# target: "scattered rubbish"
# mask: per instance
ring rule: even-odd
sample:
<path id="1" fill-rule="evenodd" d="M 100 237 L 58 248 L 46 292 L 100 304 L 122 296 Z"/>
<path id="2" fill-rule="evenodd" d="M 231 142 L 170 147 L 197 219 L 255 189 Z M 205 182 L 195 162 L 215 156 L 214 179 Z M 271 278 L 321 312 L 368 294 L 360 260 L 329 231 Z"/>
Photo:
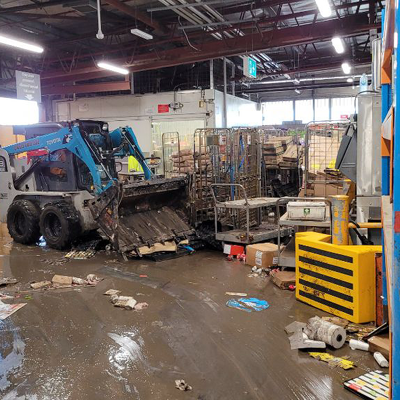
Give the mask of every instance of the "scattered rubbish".
<path id="1" fill-rule="evenodd" d="M 146 278 L 149 276 L 145 274 L 142 274 L 138 276 L 141 278 Z"/>
<path id="2" fill-rule="evenodd" d="M 30 295 L 25 295 L 24 299 L 25 298 L 27 300 L 31 300 L 34 298 Z"/>
<path id="3" fill-rule="evenodd" d="M 342 327 L 345 328 L 349 325 L 349 321 L 346 320 L 342 318 L 334 316 L 330 317 L 332 316 L 327 317 L 325 316 L 321 318 L 323 320 L 331 323 Z"/>
<path id="4" fill-rule="evenodd" d="M 51 286 L 52 282 L 50 281 L 44 280 L 46 281 L 34 282 L 30 284 L 31 288 L 35 289 L 39 289 Z"/>
<path id="5" fill-rule="evenodd" d="M 248 312 L 257 311 L 261 311 L 268 308 L 269 306 L 268 302 L 266 300 L 262 300 L 255 298 L 241 298 L 237 300 L 235 299 L 231 299 L 227 301 L 226 305 L 231 308 L 234 308 Z"/>
<path id="6" fill-rule="evenodd" d="M 270 272 L 270 270 L 266 268 L 260 268 L 256 266 L 253 266 L 251 270 L 253 272 L 247 276 L 250 277 L 255 277 L 259 276 L 264 277 L 268 276 Z"/>
<path id="7" fill-rule="evenodd" d="M 110 296 L 115 295 L 117 295 L 122 292 L 119 290 L 114 289 L 110 289 L 108 290 L 103 294 L 106 295 Z"/>
<path id="8" fill-rule="evenodd" d="M 297 288 L 296 287 L 295 285 L 289 285 L 288 290 L 293 291 Z"/>
<path id="9" fill-rule="evenodd" d="M 374 352 L 373 357 L 374 355 L 374 358 L 379 365 L 379 366 L 383 368 L 387 368 L 389 367 L 389 363 L 387 359 L 379 352 Z"/>
<path id="10" fill-rule="evenodd" d="M 295 321 L 291 323 L 284 328 L 286 333 L 288 334 L 292 334 L 298 332 L 298 331 L 302 331 L 306 324 L 301 322 Z"/>
<path id="11" fill-rule="evenodd" d="M 351 369 L 355 368 L 355 364 L 351 361 L 344 357 L 342 358 L 333 356 L 333 355 L 328 353 L 314 352 L 309 352 L 309 355 L 314 358 L 328 363 L 328 365 L 332 366 L 333 367 L 339 367 L 345 370 Z"/>
<path id="12" fill-rule="evenodd" d="M 285 327 L 286 333 L 290 335 L 289 339 L 292 350 L 299 349 L 322 348 L 326 348 L 326 344 L 322 341 L 310 340 L 307 336 L 303 331 L 307 324 L 295 321 Z"/>
<path id="13" fill-rule="evenodd" d="M 82 279 L 83 278 L 72 277 L 72 283 L 78 285 L 84 285 L 88 283 L 86 280 Z"/>
<path id="14" fill-rule="evenodd" d="M 119 296 L 120 291 L 116 290 L 110 290 L 105 293 L 106 295 L 107 293 L 112 291 L 117 293 L 113 293 L 109 294 L 110 296 L 110 301 L 115 305 L 113 306 L 124 308 L 128 310 L 135 310 L 140 311 L 147 308 L 148 304 L 144 302 L 140 303 L 139 303 L 131 296 Z"/>
<path id="15" fill-rule="evenodd" d="M 349 345 L 352 350 L 358 350 L 369 351 L 369 345 L 368 343 L 353 339 L 352 338 L 349 342 Z"/>
<path id="16" fill-rule="evenodd" d="M 346 332 L 344 328 L 340 326 L 336 325 L 324 320 L 317 316 L 310 318 L 305 328 L 304 327 L 304 332 L 310 340 L 315 340 L 322 341 L 336 349 L 340 348 L 344 345 L 346 338 Z"/>
<path id="17" fill-rule="evenodd" d="M 40 261 L 48 265 L 55 266 L 60 266 L 65 264 L 70 261 L 69 260 L 68 258 L 62 257 L 63 258 L 55 259 L 41 259 Z"/>
<path id="18" fill-rule="evenodd" d="M 88 250 L 81 251 L 83 250 L 73 250 L 66 254 L 64 257 L 68 259 L 73 259 L 80 260 L 89 259 L 93 257 L 96 253 L 97 252 L 93 249 L 88 249 Z"/>
<path id="19" fill-rule="evenodd" d="M 14 284 L 18 283 L 18 280 L 13 278 L 7 277 L 0 279 L 0 286 L 5 286 Z"/>
<path id="20" fill-rule="evenodd" d="M 140 311 L 144 309 L 148 308 L 148 303 L 144 302 L 140 303 L 137 303 L 135 307 L 136 312 L 137 311 Z"/>
<path id="21" fill-rule="evenodd" d="M 6 304 L 1 301 L 0 302 L 0 320 L 4 320 L 5 319 L 26 305 L 27 303 L 10 304 Z"/>
<path id="22" fill-rule="evenodd" d="M 234 296 L 245 297 L 248 295 L 246 293 L 234 292 L 225 292 L 226 295 Z"/>
<path id="23" fill-rule="evenodd" d="M 301 349 L 325 349 L 326 347 L 326 343 L 322 341 L 313 340 L 309 339 L 305 333 L 301 331 L 299 331 L 290 336 L 289 339 L 291 347 L 292 350 Z"/>
<path id="24" fill-rule="evenodd" d="M 95 274 L 88 274 L 86 280 L 87 278 L 87 281 L 88 285 L 95 286 L 101 281 L 104 279 L 102 278 L 97 277 Z"/>
<path id="25" fill-rule="evenodd" d="M 227 261 L 233 261 L 233 256 L 232 255 L 228 255 L 227 257 Z"/>
<path id="26" fill-rule="evenodd" d="M 189 385 L 183 380 L 175 380 L 175 384 L 176 388 L 182 391 L 191 391 L 192 389 L 193 388 Z"/>
<path id="27" fill-rule="evenodd" d="M 0 300 L 14 299 L 13 298 L 15 297 L 1 293 L 0 294 Z"/>
<path id="28" fill-rule="evenodd" d="M 71 286 L 72 284 L 73 278 L 72 276 L 54 275 L 52 279 L 52 281 L 53 285 L 58 286 L 67 286 L 65 285 Z"/>
<path id="29" fill-rule="evenodd" d="M 296 273 L 291 271 L 287 271 L 273 270 L 270 274 L 272 282 L 281 289 L 285 290 L 290 289 L 291 286 L 294 287 L 296 280 Z"/>
<path id="30" fill-rule="evenodd" d="M 167 241 L 163 243 L 156 243 L 152 246 L 148 247 L 149 246 L 143 246 L 138 248 L 139 254 L 144 255 L 149 255 L 154 253 L 163 252 L 176 252 L 177 250 L 177 246 L 175 242 L 173 241 Z M 136 255 L 136 250 L 131 253 Z"/>
<path id="31" fill-rule="evenodd" d="M 375 330 L 375 326 L 371 325 L 362 325 L 354 323 L 349 323 L 346 328 L 347 334 L 347 340 L 353 339 L 360 340 L 364 338 L 364 337 L 368 335 Z"/>
<path id="32" fill-rule="evenodd" d="M 377 370 L 369 372 L 358 377 L 344 382 L 344 387 L 355 394 L 365 399 L 382 400 L 389 399 L 389 374 L 386 374 L 381 371 Z"/>

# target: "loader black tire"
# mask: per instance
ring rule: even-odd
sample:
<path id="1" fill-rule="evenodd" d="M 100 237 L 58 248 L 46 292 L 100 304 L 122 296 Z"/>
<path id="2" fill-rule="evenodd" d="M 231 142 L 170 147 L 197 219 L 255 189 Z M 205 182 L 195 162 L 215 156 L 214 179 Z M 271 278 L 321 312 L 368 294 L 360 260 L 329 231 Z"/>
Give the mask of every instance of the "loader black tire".
<path id="1" fill-rule="evenodd" d="M 7 225 L 10 236 L 14 239 L 15 242 L 28 245 L 36 243 L 39 239 L 41 235 L 39 225 L 40 210 L 39 207 L 29 200 L 15 200 L 10 206 L 7 213 Z"/>
<path id="2" fill-rule="evenodd" d="M 48 246 L 58 250 L 62 250 L 70 248 L 73 240 L 75 240 L 80 236 L 82 231 L 79 216 L 73 205 L 65 201 L 58 201 L 46 205 L 40 216 L 40 230 Z"/>

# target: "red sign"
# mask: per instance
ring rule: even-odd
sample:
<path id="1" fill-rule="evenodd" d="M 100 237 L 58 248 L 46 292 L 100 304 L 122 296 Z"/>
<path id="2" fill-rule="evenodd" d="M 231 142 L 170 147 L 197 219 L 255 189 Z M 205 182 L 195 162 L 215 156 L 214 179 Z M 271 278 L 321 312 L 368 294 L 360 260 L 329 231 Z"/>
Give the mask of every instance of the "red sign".
<path id="1" fill-rule="evenodd" d="M 341 115 L 340 118 L 343 119 L 349 119 L 349 115 Z"/>
<path id="2" fill-rule="evenodd" d="M 167 104 L 159 104 L 158 107 L 158 113 L 169 113 L 169 105 Z"/>

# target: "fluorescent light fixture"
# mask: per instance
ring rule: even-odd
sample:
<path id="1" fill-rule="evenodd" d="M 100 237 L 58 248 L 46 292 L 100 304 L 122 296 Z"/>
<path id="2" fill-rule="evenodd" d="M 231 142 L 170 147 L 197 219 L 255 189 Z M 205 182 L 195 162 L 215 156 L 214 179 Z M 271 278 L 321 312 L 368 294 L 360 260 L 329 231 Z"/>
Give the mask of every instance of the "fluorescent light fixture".
<path id="1" fill-rule="evenodd" d="M 297 94 L 301 94 L 301 91 L 299 89 L 295 89 L 295 91 Z"/>
<path id="2" fill-rule="evenodd" d="M 345 62 L 341 64 L 341 66 L 344 73 L 346 74 L 350 74 L 351 70 L 351 67 L 349 63 Z"/>
<path id="3" fill-rule="evenodd" d="M 315 0 L 320 13 L 322 17 L 327 18 L 325 17 L 330 17 L 332 13 L 331 7 L 329 3 L 329 0 Z"/>
<path id="4" fill-rule="evenodd" d="M 347 81 L 349 83 L 353 83 L 354 82 L 353 78 L 348 78 Z"/>
<path id="5" fill-rule="evenodd" d="M 135 28 L 136 29 L 131 29 L 131 33 L 146 40 L 149 40 L 153 39 L 153 36 L 150 34 L 139 29 Z"/>
<path id="6" fill-rule="evenodd" d="M 300 80 L 298 78 L 294 78 L 293 83 L 297 85 L 300 84 Z"/>
<path id="7" fill-rule="evenodd" d="M 127 75 L 125 74 L 129 74 L 129 70 L 125 68 L 120 67 L 106 62 L 98 62 L 97 65 L 100 68 L 108 70 L 122 74 Z"/>
<path id="8" fill-rule="evenodd" d="M 43 47 L 30 43 L 29 43 L 1 35 L 0 36 L 0 43 L 6 45 L 37 53 L 41 53 L 44 51 Z"/>
<path id="9" fill-rule="evenodd" d="M 345 49 L 344 46 L 344 42 L 342 38 L 338 37 L 333 37 L 331 40 L 332 44 L 335 49 L 336 53 L 340 54 L 344 53 Z"/>

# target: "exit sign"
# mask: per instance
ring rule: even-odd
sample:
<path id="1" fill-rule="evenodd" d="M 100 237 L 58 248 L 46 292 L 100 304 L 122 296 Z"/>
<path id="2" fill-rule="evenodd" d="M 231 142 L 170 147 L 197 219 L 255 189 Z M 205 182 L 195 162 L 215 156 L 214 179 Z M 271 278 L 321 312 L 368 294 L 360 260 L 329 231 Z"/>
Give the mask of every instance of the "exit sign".
<path id="1" fill-rule="evenodd" d="M 243 67 L 244 75 L 251 78 L 256 78 L 257 76 L 257 64 L 255 60 L 250 57 L 246 56 L 244 57 L 243 58 Z"/>

